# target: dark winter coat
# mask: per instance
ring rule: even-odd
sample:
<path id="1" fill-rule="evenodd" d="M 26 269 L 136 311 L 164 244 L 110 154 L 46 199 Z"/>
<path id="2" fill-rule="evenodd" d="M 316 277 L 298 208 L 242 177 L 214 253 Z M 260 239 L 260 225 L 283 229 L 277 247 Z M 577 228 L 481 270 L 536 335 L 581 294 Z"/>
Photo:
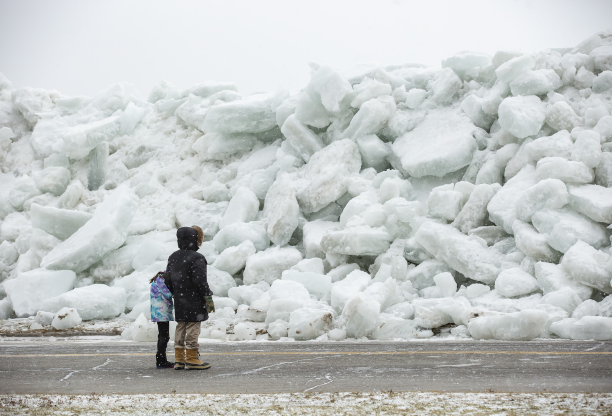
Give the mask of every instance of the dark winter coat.
<path id="1" fill-rule="evenodd" d="M 204 256 L 196 251 L 198 247 L 198 235 L 195 229 L 188 227 L 182 227 L 177 230 L 177 235 L 179 250 L 175 252 L 169 257 L 165 277 L 166 285 L 174 297 L 175 315 L 176 322 L 200 322 L 208 319 L 205 296 L 213 296 L 207 281 L 207 262 Z"/>

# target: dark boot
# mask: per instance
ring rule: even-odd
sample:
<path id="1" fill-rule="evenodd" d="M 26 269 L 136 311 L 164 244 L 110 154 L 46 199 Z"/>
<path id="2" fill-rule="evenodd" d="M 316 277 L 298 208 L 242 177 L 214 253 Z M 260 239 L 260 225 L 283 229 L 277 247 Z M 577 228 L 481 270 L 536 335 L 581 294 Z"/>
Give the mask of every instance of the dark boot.
<path id="1" fill-rule="evenodd" d="M 174 368 L 174 363 L 170 362 L 167 361 L 167 357 L 165 352 L 157 352 L 156 355 L 156 367 L 157 369 L 161 369 Z"/>

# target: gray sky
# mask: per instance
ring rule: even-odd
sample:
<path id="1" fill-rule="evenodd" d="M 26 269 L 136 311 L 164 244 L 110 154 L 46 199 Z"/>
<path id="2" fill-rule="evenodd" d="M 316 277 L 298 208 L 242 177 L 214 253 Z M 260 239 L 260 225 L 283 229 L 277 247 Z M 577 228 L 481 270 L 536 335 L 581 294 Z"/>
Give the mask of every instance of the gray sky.
<path id="1" fill-rule="evenodd" d="M 157 80 L 165 79 L 182 89 L 206 80 L 235 81 L 242 93 L 266 90 L 303 87 L 309 79 L 309 60 L 344 68 L 364 62 L 395 64 L 410 62 L 438 65 L 442 59 L 462 50 L 471 50 L 492 53 L 501 49 L 517 49 L 532 53 L 548 47 L 573 46 L 595 32 L 612 27 L 612 0 L 455 0 L 451 1 L 363 0 L 201 0 L 194 1 L 124 0 L 64 1 L 0 0 L 0 69 L 17 87 L 30 86 L 57 90 L 66 95 L 91 95 L 117 81 L 133 82 L 145 98 Z"/>

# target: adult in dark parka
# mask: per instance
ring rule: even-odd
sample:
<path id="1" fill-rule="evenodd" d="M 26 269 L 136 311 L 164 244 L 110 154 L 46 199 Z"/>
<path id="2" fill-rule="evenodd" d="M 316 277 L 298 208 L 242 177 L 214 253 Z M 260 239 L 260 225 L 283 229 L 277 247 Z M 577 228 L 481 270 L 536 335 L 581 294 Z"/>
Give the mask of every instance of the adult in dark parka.
<path id="1" fill-rule="evenodd" d="M 192 227 L 182 227 L 177 230 L 177 237 L 179 250 L 173 253 L 169 258 L 165 278 L 166 285 L 174 297 L 175 317 L 177 324 L 175 338 L 175 369 L 207 369 L 211 365 L 201 362 L 198 358 L 199 345 L 198 340 L 201 322 L 207 320 L 208 316 L 205 296 L 213 296 L 207 281 L 207 262 L 204 256 L 197 251 L 202 242 L 203 234 L 201 229 Z"/>

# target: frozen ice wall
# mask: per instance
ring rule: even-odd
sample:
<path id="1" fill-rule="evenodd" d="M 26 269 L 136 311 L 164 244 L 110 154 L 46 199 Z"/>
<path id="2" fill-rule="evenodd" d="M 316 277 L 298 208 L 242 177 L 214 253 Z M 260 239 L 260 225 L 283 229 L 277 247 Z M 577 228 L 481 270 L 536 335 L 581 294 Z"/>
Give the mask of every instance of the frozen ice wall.
<path id="1" fill-rule="evenodd" d="M 612 31 L 595 34 L 575 47 L 545 50 L 532 55 L 502 50 L 493 55 L 466 51 L 443 60 L 440 68 L 412 64 L 388 66 L 364 65 L 345 71 L 311 63 L 311 81 L 300 91 L 241 95 L 235 83 L 206 81 L 182 91 L 163 80 L 144 98 L 129 84 L 112 85 L 94 97 L 67 97 L 58 92 L 31 88 L 16 89 L 0 74 L 0 318 L 72 313 L 73 321 L 120 317 L 137 321 L 125 337 L 148 340 L 149 278 L 165 267 L 168 256 L 176 249 L 175 231 L 180 226 L 200 225 L 207 237 L 200 250 L 209 262 L 208 276 L 218 310 L 204 326 L 203 336 L 215 339 L 295 338 L 339 341 L 346 338 L 406 339 L 448 332 L 459 338 L 526 340 L 541 337 L 612 339 L 612 254 L 610 245 L 612 198 Z"/>

